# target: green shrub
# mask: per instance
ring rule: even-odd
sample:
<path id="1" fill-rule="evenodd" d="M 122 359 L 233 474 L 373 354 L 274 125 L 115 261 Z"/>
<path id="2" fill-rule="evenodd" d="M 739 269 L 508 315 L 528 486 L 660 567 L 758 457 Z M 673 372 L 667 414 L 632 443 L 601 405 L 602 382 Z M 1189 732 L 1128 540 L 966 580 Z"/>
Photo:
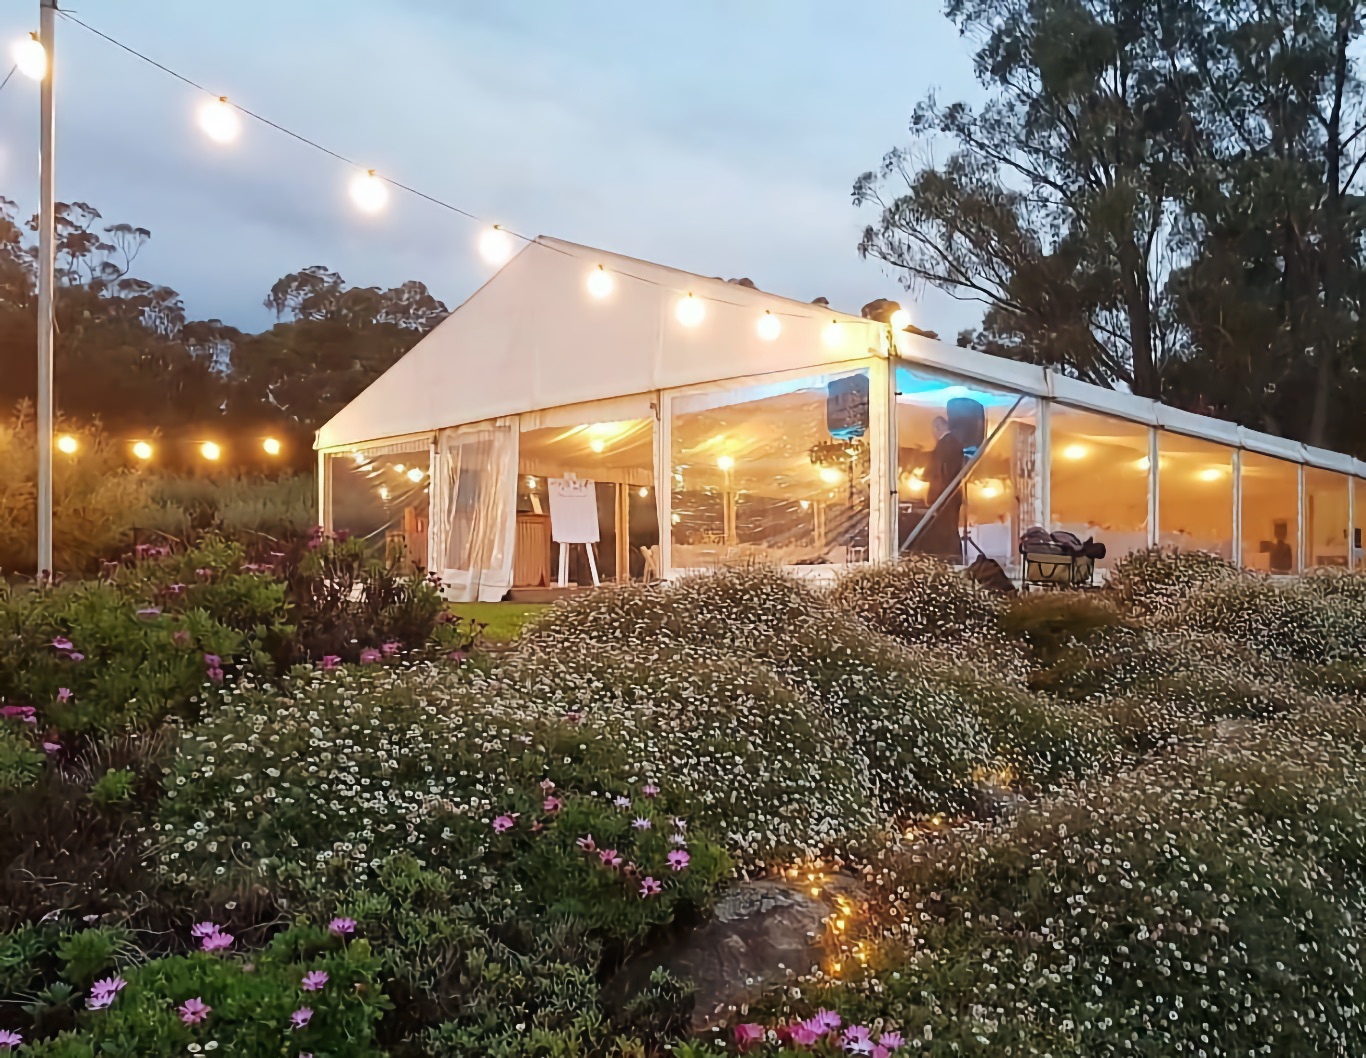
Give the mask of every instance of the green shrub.
<path id="1" fill-rule="evenodd" d="M 30 1045 L 24 1053 L 46 1058 L 92 1058 L 96 1054 L 129 1058 L 174 1058 L 221 1048 L 224 1055 L 264 1058 L 300 1053 L 299 1048 L 313 1048 L 312 1053 L 360 1058 L 381 1058 L 374 1041 L 375 1026 L 390 1004 L 378 985 L 378 962 L 365 939 L 344 940 L 318 928 L 297 927 L 275 936 L 264 949 L 245 958 L 206 953 L 163 957 L 123 971 L 114 979 L 124 984 L 105 1008 L 81 1011 L 74 1028 Z M 315 991 L 301 987 L 307 973 L 326 974 L 325 982 Z M 185 1010 L 198 1011 L 199 1021 L 182 1016 Z"/>
<path id="2" fill-rule="evenodd" d="M 100 777 L 90 789 L 90 798 L 96 805 L 109 806 L 130 800 L 138 781 L 135 773 L 128 769 L 114 769 L 110 768 Z"/>
<path id="3" fill-rule="evenodd" d="M 1022 640 L 1027 644 L 1035 663 L 1046 666 L 1055 663 L 1066 648 L 1077 645 L 1097 653 L 1134 626 L 1113 603 L 1089 593 L 1044 591 L 1024 593 L 1004 605 L 998 621 L 1001 631 L 1010 638 Z"/>
<path id="4" fill-rule="evenodd" d="M 46 759 L 33 734 L 25 729 L 28 725 L 21 725 L 11 720 L 0 720 L 0 794 L 22 788 L 35 782 L 43 770 Z"/>
<path id="5" fill-rule="evenodd" d="M 997 629 L 999 600 L 970 577 L 929 556 L 910 555 L 895 563 L 857 567 L 843 574 L 829 595 L 833 606 L 864 621 L 888 635 L 908 643 L 956 644 L 976 639 Z"/>
<path id="6" fill-rule="evenodd" d="M 1248 575 L 1219 556 L 1204 552 L 1152 549 L 1132 553 L 1120 559 L 1111 571 L 1107 587 L 1120 606 L 1138 616 L 1167 616 L 1190 594 L 1214 586 L 1240 580 Z"/>

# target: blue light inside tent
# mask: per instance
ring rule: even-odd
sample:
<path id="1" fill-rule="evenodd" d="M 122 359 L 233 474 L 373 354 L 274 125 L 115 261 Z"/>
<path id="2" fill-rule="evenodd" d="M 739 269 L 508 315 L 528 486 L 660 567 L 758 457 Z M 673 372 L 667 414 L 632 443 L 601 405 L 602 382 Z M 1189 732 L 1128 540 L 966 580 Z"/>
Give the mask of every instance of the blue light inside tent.
<path id="1" fill-rule="evenodd" d="M 1008 408 L 1014 405 L 1019 395 L 978 388 L 954 381 L 922 375 L 903 367 L 898 367 L 896 373 L 896 388 L 898 398 L 912 404 L 941 406 L 956 398 L 968 398 L 976 401 L 987 408 Z"/>

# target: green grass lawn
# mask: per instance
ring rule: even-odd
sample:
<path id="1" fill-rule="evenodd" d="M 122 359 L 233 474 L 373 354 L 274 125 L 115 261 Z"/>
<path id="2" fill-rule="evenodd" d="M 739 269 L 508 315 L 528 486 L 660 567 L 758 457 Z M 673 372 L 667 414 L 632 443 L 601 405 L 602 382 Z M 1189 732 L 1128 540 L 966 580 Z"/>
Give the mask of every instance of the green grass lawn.
<path id="1" fill-rule="evenodd" d="M 526 624 L 549 607 L 541 604 L 501 603 L 460 603 L 451 605 L 450 612 L 463 619 L 472 619 L 488 625 L 483 634 L 489 641 L 506 642 L 516 639 L 521 633 Z"/>

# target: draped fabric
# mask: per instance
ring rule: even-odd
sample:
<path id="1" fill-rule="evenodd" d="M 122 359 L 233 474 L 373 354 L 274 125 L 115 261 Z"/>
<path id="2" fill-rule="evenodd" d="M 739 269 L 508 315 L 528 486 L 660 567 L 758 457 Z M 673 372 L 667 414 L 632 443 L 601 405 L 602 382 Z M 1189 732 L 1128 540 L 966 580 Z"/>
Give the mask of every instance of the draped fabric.
<path id="1" fill-rule="evenodd" d="M 442 432 L 438 446 L 440 531 L 436 564 L 449 598 L 461 602 L 495 602 L 501 600 L 512 585 L 518 456 L 518 425 L 515 416 Z"/>

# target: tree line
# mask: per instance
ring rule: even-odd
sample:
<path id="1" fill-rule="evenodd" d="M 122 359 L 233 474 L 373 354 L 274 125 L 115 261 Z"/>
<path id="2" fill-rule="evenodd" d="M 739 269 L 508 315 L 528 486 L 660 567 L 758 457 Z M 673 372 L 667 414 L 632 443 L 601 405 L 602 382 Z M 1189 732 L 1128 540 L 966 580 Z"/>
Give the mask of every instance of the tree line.
<path id="1" fill-rule="evenodd" d="M 82 423 L 98 419 L 111 434 L 144 437 L 154 430 L 165 438 L 277 436 L 290 439 L 288 450 L 295 465 L 308 466 L 312 433 L 447 315 L 447 307 L 416 280 L 388 289 L 348 285 L 337 272 L 314 265 L 276 280 L 263 301 L 279 321 L 267 330 L 252 334 L 216 319 L 192 320 L 176 290 L 134 276 L 134 263 L 152 232 L 123 222 L 108 223 L 91 204 L 76 202 L 57 205 L 57 279 L 54 387 L 58 414 Z M 0 398 L 0 406 L 13 407 L 36 396 L 36 219 L 20 222 L 17 203 L 0 196 Z M 186 449 L 166 445 L 168 461 Z M 235 444 L 228 452 L 245 454 L 251 446 Z"/>
<path id="2" fill-rule="evenodd" d="M 855 182 L 854 201 L 878 211 L 862 237 L 861 253 L 886 263 L 912 288 L 927 284 L 984 306 L 982 325 L 959 337 L 962 346 L 1054 367 L 1077 377 L 1306 442 L 1366 455 L 1364 347 L 1366 100 L 1360 69 L 1363 29 L 1360 0 L 947 0 L 943 9 L 970 44 L 984 101 L 974 105 L 928 96 L 913 110 L 909 142 Z"/>

